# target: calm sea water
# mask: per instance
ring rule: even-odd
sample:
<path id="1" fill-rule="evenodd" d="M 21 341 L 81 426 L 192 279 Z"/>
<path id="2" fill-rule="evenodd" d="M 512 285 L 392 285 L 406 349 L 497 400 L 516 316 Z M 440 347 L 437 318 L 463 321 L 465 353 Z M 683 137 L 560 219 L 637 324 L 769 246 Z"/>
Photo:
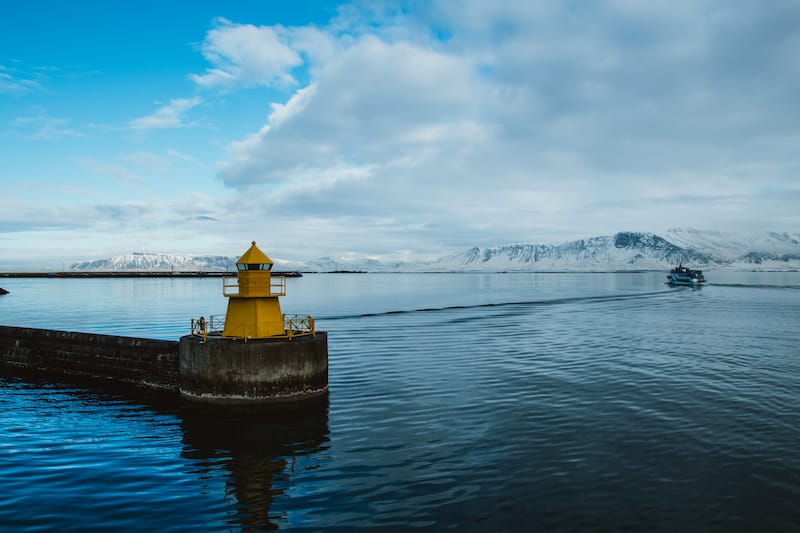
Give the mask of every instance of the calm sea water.
<path id="1" fill-rule="evenodd" d="M 709 284 L 699 289 L 666 287 L 663 273 L 617 274 L 423 274 L 311 275 L 289 281 L 283 312 L 313 314 L 329 333 L 330 394 L 324 401 L 293 408 L 226 411 L 208 410 L 165 397 L 0 372 L 0 530 L 83 530 L 230 531 L 255 529 L 454 528 L 471 530 L 630 531 L 800 531 L 800 273 L 706 272 Z M 190 317 L 225 312 L 220 280 L 144 279 L 139 280 L 3 279 L 1 285 L 12 293 L 0 298 L 0 324 L 174 339 L 187 333 Z"/>

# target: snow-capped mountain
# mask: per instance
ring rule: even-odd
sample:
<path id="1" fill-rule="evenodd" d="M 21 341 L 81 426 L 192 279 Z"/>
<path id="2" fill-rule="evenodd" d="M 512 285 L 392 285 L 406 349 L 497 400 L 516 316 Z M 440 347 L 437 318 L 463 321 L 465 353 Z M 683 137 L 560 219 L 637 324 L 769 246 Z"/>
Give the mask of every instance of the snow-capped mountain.
<path id="1" fill-rule="evenodd" d="M 462 253 L 443 257 L 433 261 L 410 263 L 385 263 L 372 259 L 340 261 L 329 257 L 308 261 L 275 260 L 275 269 L 310 272 L 353 271 L 385 272 L 454 271 L 600 271 L 668 269 L 681 262 L 698 268 L 713 268 L 773 270 L 800 270 L 800 234 L 770 232 L 739 235 L 689 229 L 670 229 L 661 235 L 637 232 L 622 232 L 609 236 L 599 236 L 557 244 L 517 244 L 488 248 L 474 247 Z M 201 257 L 161 254 L 134 253 L 102 260 L 81 262 L 71 266 L 69 270 L 82 271 L 234 271 L 236 258 L 219 256 Z"/>
<path id="2" fill-rule="evenodd" d="M 790 261 L 800 259 L 800 234 L 794 234 L 774 232 L 756 232 L 745 234 L 731 234 L 715 231 L 701 231 L 693 229 L 670 229 L 665 232 L 664 237 L 678 246 L 686 248 L 701 249 L 705 252 L 724 261 L 751 263 L 762 263 L 766 261 Z"/>
<path id="3" fill-rule="evenodd" d="M 237 257 L 215 256 L 195 256 L 135 252 L 105 259 L 86 261 L 73 264 L 69 267 L 69 271 L 93 272 L 235 272 Z M 310 262 L 289 261 L 274 259 L 276 271 L 323 271 L 340 270 L 345 268 L 342 263 L 338 263 L 328 257 Z"/>
<path id="4" fill-rule="evenodd" d="M 536 271 L 561 270 L 620 270 L 661 269 L 683 262 L 698 265 L 708 265 L 714 262 L 710 256 L 696 250 L 679 247 L 656 234 L 626 232 L 608 236 L 600 236 L 553 245 L 541 244 L 517 244 L 494 248 L 473 248 L 462 254 L 443 258 L 430 265 L 437 270 L 445 270 L 460 266 L 462 270 L 513 270 Z"/>
<path id="5" fill-rule="evenodd" d="M 744 236 L 694 230 L 676 230 L 665 231 L 665 237 L 650 233 L 626 232 L 551 245 L 518 244 L 494 248 L 473 248 L 464 253 L 442 258 L 428 265 L 430 270 L 443 270 L 538 271 L 559 270 L 592 271 L 665 269 L 680 263 L 702 268 L 758 269 L 771 270 L 800 269 L 800 234 L 766 233 Z"/>
<path id="6" fill-rule="evenodd" d="M 99 272 L 103 271 L 132 272 L 167 272 L 172 271 L 191 272 L 234 271 L 236 258 L 217 256 L 196 257 L 180 255 L 145 253 L 135 252 L 134 253 L 98 260 L 79 262 L 70 266 L 69 271 Z"/>

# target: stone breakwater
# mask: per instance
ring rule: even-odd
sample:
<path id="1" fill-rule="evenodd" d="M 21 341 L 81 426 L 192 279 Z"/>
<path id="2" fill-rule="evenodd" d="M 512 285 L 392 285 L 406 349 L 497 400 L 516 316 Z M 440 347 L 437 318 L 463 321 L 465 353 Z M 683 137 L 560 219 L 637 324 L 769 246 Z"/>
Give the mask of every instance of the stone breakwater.
<path id="1" fill-rule="evenodd" d="M 111 379 L 133 385 L 162 390 L 178 390 L 179 342 L 171 341 L 22 327 L 0 326 L 0 366 L 103 379 Z"/>
<path id="2" fill-rule="evenodd" d="M 209 338 L 207 342 L 196 336 L 187 336 L 178 341 L 172 341 L 20 327 L 0 326 L 0 367 L 109 380 L 145 388 L 179 393 L 186 398 L 207 403 L 263 403 L 303 399 L 326 394 L 328 389 L 327 333 L 321 332 L 295 340 L 251 339 L 246 341 L 239 339 Z"/>

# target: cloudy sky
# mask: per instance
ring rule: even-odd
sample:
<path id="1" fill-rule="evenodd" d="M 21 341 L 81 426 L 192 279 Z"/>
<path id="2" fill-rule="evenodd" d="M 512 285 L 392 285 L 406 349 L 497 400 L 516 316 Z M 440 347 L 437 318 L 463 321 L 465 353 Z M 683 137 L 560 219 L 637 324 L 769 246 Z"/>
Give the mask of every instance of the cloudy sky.
<path id="1" fill-rule="evenodd" d="M 435 257 L 474 246 L 556 242 L 625 230 L 658 231 L 670 228 L 800 231 L 800 4 L 796 0 L 532 1 L 353 2 L 32 1 L 4 3 L 0 29 L 0 268 L 59 268 L 72 262 L 138 251 L 206 255 L 240 255 L 254 238 L 275 259 L 371 257 L 388 260 Z"/>

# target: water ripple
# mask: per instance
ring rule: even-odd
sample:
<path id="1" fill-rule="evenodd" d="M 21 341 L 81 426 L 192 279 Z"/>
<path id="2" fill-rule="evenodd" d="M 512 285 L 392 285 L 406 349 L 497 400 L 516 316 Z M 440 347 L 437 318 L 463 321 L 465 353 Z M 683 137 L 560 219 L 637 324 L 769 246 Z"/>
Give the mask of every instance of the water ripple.
<path id="1" fill-rule="evenodd" d="M 30 381 L 0 374 L 0 409 L 12 415 L 0 418 L 0 484 L 4 489 L 0 520 L 8 528 L 33 530 L 136 529 L 181 530 L 419 528 L 433 529 L 591 531 L 626 530 L 799 530 L 800 458 L 795 450 L 800 439 L 800 305 L 793 290 L 748 287 L 765 283 L 727 283 L 689 290 L 663 288 L 661 276 L 622 277 L 632 288 L 609 276 L 568 278 L 585 286 L 563 289 L 563 278 L 500 276 L 485 282 L 500 295 L 463 297 L 465 284 L 472 290 L 484 278 L 468 277 L 453 280 L 452 297 L 440 297 L 448 276 L 418 278 L 425 291 L 418 306 L 392 298 L 363 310 L 320 308 L 318 327 L 329 331 L 330 396 L 321 404 L 298 411 L 212 412 L 179 402 L 127 397 L 70 384 Z M 358 282 L 381 291 L 396 277 L 342 279 L 350 290 Z"/>

